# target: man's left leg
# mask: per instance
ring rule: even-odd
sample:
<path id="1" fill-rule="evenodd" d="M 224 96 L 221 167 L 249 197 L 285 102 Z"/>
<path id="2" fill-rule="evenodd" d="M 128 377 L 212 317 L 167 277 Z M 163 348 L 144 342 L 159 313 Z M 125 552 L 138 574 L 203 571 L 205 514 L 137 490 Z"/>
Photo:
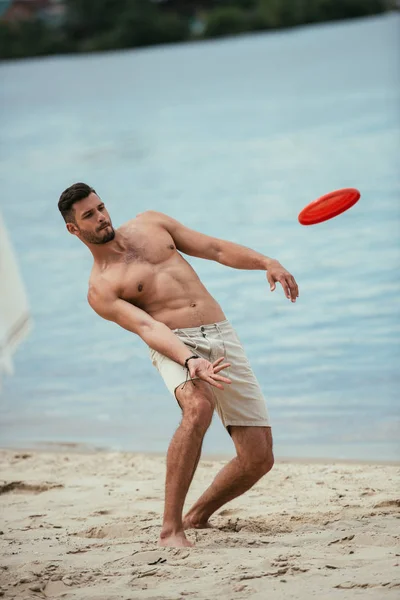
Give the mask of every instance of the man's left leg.
<path id="1" fill-rule="evenodd" d="M 221 469 L 210 486 L 202 495 L 185 516 L 184 523 L 184 528 L 200 528 L 207 527 L 207 521 L 213 513 L 226 503 L 247 491 L 264 475 L 272 469 L 274 462 L 272 447 L 272 436 L 270 427 L 245 426 L 230 426 L 230 432 L 236 448 L 237 456 Z"/>

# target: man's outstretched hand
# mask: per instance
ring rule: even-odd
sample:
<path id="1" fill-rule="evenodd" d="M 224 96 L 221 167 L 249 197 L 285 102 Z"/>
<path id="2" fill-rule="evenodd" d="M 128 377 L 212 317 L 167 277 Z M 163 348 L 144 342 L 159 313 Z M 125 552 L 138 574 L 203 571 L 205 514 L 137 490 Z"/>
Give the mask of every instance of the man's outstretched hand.
<path id="1" fill-rule="evenodd" d="M 205 381 L 219 389 L 224 389 L 220 382 L 230 384 L 232 380 L 217 374 L 222 370 L 230 367 L 230 363 L 223 363 L 225 357 L 221 357 L 212 363 L 202 358 L 193 359 L 189 363 L 189 371 L 191 379 L 198 378 Z"/>
<path id="2" fill-rule="evenodd" d="M 269 264 L 266 276 L 270 285 L 270 290 L 273 291 L 276 289 L 276 282 L 279 282 L 282 286 L 285 294 L 287 298 L 294 303 L 299 295 L 299 291 L 298 286 L 293 276 L 276 260 L 272 260 Z"/>

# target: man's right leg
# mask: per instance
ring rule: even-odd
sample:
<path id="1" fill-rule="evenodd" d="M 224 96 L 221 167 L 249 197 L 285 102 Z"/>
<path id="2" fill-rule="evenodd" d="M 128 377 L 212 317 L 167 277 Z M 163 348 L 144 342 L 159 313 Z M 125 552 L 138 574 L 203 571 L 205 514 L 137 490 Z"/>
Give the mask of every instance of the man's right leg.
<path id="1" fill-rule="evenodd" d="M 214 408 L 214 400 L 209 384 L 196 379 L 195 382 L 188 381 L 184 386 L 180 386 L 176 391 L 176 396 L 183 412 L 182 421 L 174 435 L 170 444 L 167 455 L 167 465 L 165 495 L 165 504 L 163 524 L 160 536 L 160 545 L 177 547 L 193 545 L 187 540 L 183 529 L 182 514 L 185 499 L 199 459 L 204 436 L 211 422 Z"/>

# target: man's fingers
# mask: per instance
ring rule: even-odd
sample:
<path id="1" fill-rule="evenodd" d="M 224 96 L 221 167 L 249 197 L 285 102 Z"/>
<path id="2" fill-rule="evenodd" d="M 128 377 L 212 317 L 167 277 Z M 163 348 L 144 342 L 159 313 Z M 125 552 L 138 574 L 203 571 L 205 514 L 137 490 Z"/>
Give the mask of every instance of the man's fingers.
<path id="1" fill-rule="evenodd" d="M 299 294 L 297 284 L 292 275 L 288 275 L 286 276 L 282 276 L 279 280 L 283 288 L 285 294 L 287 298 L 294 302 L 295 302 Z"/>
<path id="2" fill-rule="evenodd" d="M 282 286 L 285 296 L 293 302 L 295 302 L 299 294 L 298 286 L 293 276 L 288 272 L 280 266 L 280 267 L 272 272 L 267 271 L 267 279 L 270 285 L 271 292 L 276 289 L 276 282 L 279 282 Z"/>
<path id="3" fill-rule="evenodd" d="M 298 296 L 299 298 L 299 291 L 298 286 L 294 278 L 292 278 L 293 282 L 292 283 L 294 296 L 295 300 Z"/>
<path id="4" fill-rule="evenodd" d="M 267 279 L 270 285 L 270 290 L 273 291 L 274 291 L 276 287 L 275 280 L 272 275 L 271 275 L 269 271 L 267 271 Z"/>
<path id="5" fill-rule="evenodd" d="M 221 381 L 225 383 L 230 384 L 231 382 L 232 381 L 228 378 L 218 375 L 214 373 L 215 374 L 211 376 L 214 380 Z"/>
<path id="6" fill-rule="evenodd" d="M 290 289 L 285 277 L 286 276 L 282 276 L 278 279 L 281 284 L 285 294 L 288 299 L 290 299 Z"/>
<path id="7" fill-rule="evenodd" d="M 228 378 L 217 374 L 221 371 L 230 367 L 232 365 L 229 363 L 223 363 L 226 357 L 220 357 L 212 363 L 206 370 L 202 372 L 197 371 L 195 375 L 201 379 L 220 389 L 224 389 L 220 382 L 228 384 L 231 384 L 231 380 Z M 211 370 L 211 365 L 212 367 L 212 373 Z"/>
<path id="8" fill-rule="evenodd" d="M 296 297 L 300 296 L 299 295 L 299 289 L 296 281 L 292 275 L 291 277 L 293 282 L 295 286 L 296 292 Z"/>
<path id="9" fill-rule="evenodd" d="M 216 367 L 214 365 L 214 373 L 216 373 L 220 372 L 220 371 L 230 367 L 232 365 L 229 363 L 225 363 Z"/>
<path id="10" fill-rule="evenodd" d="M 220 382 L 228 384 L 231 384 L 231 380 L 228 378 L 218 375 L 214 373 L 210 375 L 206 373 L 197 373 L 197 376 L 201 379 L 207 382 L 217 388 L 222 390 L 224 389 L 221 383 L 218 382 Z"/>
<path id="11" fill-rule="evenodd" d="M 223 356 L 219 358 L 212 363 L 214 367 L 221 363 L 221 361 L 225 360 L 225 357 Z"/>
<path id="12" fill-rule="evenodd" d="M 210 377 L 204 377 L 203 380 L 207 382 L 211 385 L 217 388 L 222 390 L 224 389 L 223 386 L 216 381 Z"/>
<path id="13" fill-rule="evenodd" d="M 296 299 L 298 295 L 298 288 L 296 283 L 293 277 L 291 276 L 289 276 L 287 280 L 288 285 L 290 290 L 291 300 L 294 302 Z"/>
<path id="14" fill-rule="evenodd" d="M 224 369 L 228 368 L 232 365 L 229 363 L 220 364 L 225 360 L 225 357 L 221 357 L 212 363 L 213 367 L 214 373 L 217 373 Z"/>

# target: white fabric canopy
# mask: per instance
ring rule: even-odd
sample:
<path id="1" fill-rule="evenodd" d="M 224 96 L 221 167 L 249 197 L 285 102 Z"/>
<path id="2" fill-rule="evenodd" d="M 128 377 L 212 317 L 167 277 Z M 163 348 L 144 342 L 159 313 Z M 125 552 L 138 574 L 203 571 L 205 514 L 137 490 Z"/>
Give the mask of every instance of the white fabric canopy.
<path id="1" fill-rule="evenodd" d="M 28 301 L 15 256 L 6 228 L 4 221 L 0 212 L 0 389 L 3 373 L 13 373 L 12 357 L 18 346 L 21 342 L 28 334 L 31 326 L 31 319 L 29 311 Z"/>

